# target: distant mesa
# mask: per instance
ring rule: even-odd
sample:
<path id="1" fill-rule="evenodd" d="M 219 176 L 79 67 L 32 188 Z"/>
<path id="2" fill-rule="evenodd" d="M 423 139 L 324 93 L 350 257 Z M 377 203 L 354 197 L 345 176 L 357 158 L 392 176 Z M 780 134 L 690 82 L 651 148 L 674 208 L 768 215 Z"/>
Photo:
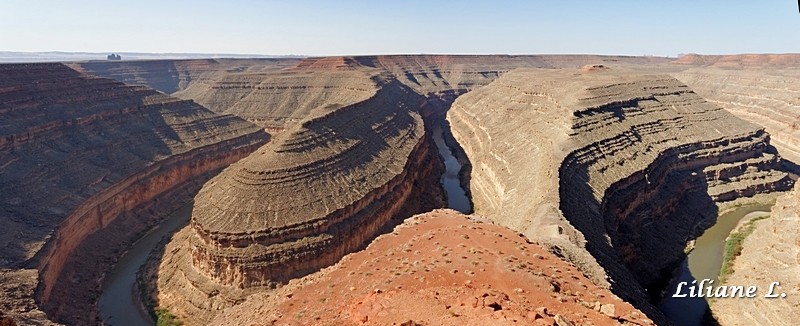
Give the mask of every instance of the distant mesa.
<path id="1" fill-rule="evenodd" d="M 610 68 L 606 66 L 601 64 L 591 64 L 589 65 L 585 65 L 582 69 L 587 72 L 596 71 L 608 70 Z"/>
<path id="2" fill-rule="evenodd" d="M 121 56 L 117 54 L 113 53 L 107 56 L 107 60 L 115 61 L 119 61 L 121 60 Z"/>

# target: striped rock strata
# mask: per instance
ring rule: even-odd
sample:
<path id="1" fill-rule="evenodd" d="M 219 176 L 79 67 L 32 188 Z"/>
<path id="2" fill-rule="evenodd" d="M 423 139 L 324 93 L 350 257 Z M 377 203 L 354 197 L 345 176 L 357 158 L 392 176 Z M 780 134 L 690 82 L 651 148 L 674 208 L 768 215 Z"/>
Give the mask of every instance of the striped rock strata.
<path id="1" fill-rule="evenodd" d="M 208 175 L 248 154 L 268 139 L 261 128 L 233 116 L 216 114 L 190 101 L 176 99 L 145 87 L 132 87 L 113 80 L 87 76 L 60 64 L 0 65 L 0 217 L 0 279 L 3 308 L 25 324 L 51 319 L 77 324 L 94 322 L 93 304 L 98 291 L 98 279 L 120 251 L 141 232 L 158 221 L 158 215 L 144 212 L 158 204 L 158 198 L 170 197 L 199 187 Z M 86 245 L 86 240 L 104 233 L 120 234 L 109 243 Z M 72 259 L 78 251 L 88 260 Z M 126 232 L 118 232 L 124 223 Z M 40 309 L 49 312 L 46 318 Z"/>
<path id="2" fill-rule="evenodd" d="M 281 133 L 269 144 L 227 169 L 207 183 L 196 197 L 190 228 L 179 232 L 164 252 L 170 253 L 160 260 L 153 282 L 158 291 L 158 303 L 190 323 L 203 323 L 214 315 L 207 312 L 237 304 L 247 293 L 274 286 L 333 264 L 343 256 L 362 246 L 394 219 L 442 206 L 441 190 L 435 177 L 441 164 L 435 150 L 431 149 L 422 119 L 416 110 L 424 99 L 405 86 L 392 78 L 378 83 L 379 88 L 372 97 L 306 120 Z M 210 299 L 195 303 L 192 298 L 200 294 Z M 191 249 L 186 251 L 186 242 L 190 243 Z"/>
<path id="3" fill-rule="evenodd" d="M 763 68 L 723 69 L 711 67 L 693 68 L 672 74 L 709 101 L 731 112 L 741 119 L 764 126 L 766 131 L 772 136 L 772 143 L 784 157 L 795 163 L 800 162 L 800 68 L 800 58 L 790 67 Z"/>
<path id="4" fill-rule="evenodd" d="M 769 218 L 756 222 L 756 230 L 744 240 L 741 255 L 735 258 L 733 268 L 734 272 L 727 280 L 726 285 L 756 286 L 758 290 L 756 298 L 717 298 L 711 305 L 712 313 L 721 325 L 795 325 L 798 310 L 800 310 L 800 186 L 796 186 L 793 191 L 780 197 L 773 208 Z M 776 281 L 781 283 L 773 293 L 779 296 L 782 292 L 787 295 L 783 298 L 764 298 L 769 292 L 771 283 Z"/>
<path id="5" fill-rule="evenodd" d="M 550 245 L 577 265 L 598 283 L 608 283 L 616 293 L 658 320 L 664 317 L 648 303 L 648 297 L 655 299 L 677 263 L 681 261 L 686 242 L 700 234 L 716 217 L 714 202 L 764 192 L 788 189 L 793 184 L 787 173 L 775 170 L 779 157 L 774 153 L 768 153 L 769 135 L 761 128 L 738 119 L 720 108 L 703 100 L 682 83 L 666 75 L 645 75 L 612 69 L 589 71 L 570 70 L 552 71 L 519 69 L 508 73 L 491 84 L 460 97 L 447 115 L 454 135 L 470 159 L 469 184 L 476 212 Z"/>

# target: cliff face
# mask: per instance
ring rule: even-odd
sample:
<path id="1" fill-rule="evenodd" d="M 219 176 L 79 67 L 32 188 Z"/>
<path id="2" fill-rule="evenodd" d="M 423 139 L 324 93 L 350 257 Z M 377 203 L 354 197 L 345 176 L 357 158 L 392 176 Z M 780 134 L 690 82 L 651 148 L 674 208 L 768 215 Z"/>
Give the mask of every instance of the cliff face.
<path id="1" fill-rule="evenodd" d="M 454 135 L 464 149 L 472 165 L 469 183 L 476 212 L 557 248 L 601 285 L 607 277 L 616 293 L 653 316 L 661 315 L 648 302 L 646 288 L 654 297 L 681 258 L 686 241 L 698 236 L 717 217 L 713 202 L 763 192 L 788 189 L 792 183 L 787 174 L 776 170 L 777 156 L 766 153 L 770 138 L 761 128 L 740 120 L 723 110 L 702 100 L 687 87 L 669 76 L 618 72 L 613 69 L 593 71 L 514 70 L 487 86 L 459 97 L 448 114 Z"/>
<path id="2" fill-rule="evenodd" d="M 333 264 L 346 254 L 362 246 L 395 218 L 400 218 L 442 206 L 441 188 L 436 182 L 442 165 L 428 138 L 422 119 L 414 110 L 424 99 L 397 81 L 389 80 L 369 99 L 311 118 L 285 131 L 250 156 L 233 165 L 205 185 L 196 198 L 190 230 L 181 231 L 167 247 L 168 255 L 162 259 L 152 282 L 157 289 L 159 303 L 192 322 L 208 322 L 208 310 L 232 305 L 253 288 L 272 287 Z M 199 307 L 187 307 L 185 294 L 209 292 L 218 297 Z M 191 243 L 191 252 L 173 252 L 187 243 Z M 182 276 L 173 277 L 176 270 L 186 270 Z M 187 283 L 197 290 L 186 291 Z"/>
<path id="3" fill-rule="evenodd" d="M 339 263 L 302 279 L 296 280 L 276 292 L 255 294 L 239 305 L 222 312 L 211 324 L 218 325 L 248 325 L 254 322 L 270 322 L 283 325 L 360 325 L 365 324 L 386 325 L 406 323 L 428 325 L 566 325 L 617 325 L 621 323 L 632 325 L 653 325 L 651 321 L 629 304 L 622 301 L 607 290 L 597 287 L 574 267 L 510 230 L 490 223 L 479 217 L 468 217 L 449 210 L 437 210 L 408 219 L 390 234 L 380 236 L 364 250 L 344 257 Z"/>
<path id="4" fill-rule="evenodd" d="M 780 197 L 774 205 L 769 218 L 757 222 L 755 231 L 744 240 L 742 252 L 734 261 L 733 272 L 725 284 L 730 285 L 756 286 L 759 290 L 756 298 L 743 299 L 739 298 L 717 298 L 711 305 L 712 312 L 721 325 L 794 325 L 800 303 L 800 186 L 796 186 L 793 191 Z M 786 293 L 786 297 L 772 298 L 764 298 L 769 292 L 771 282 L 780 282 L 774 294 Z"/>
<path id="5" fill-rule="evenodd" d="M 90 279 L 85 283 L 56 281 L 64 277 L 65 267 L 76 251 L 88 237 L 101 233 L 121 216 L 136 219 L 127 213 L 150 204 L 161 195 L 174 192 L 207 173 L 221 168 L 239 159 L 267 140 L 267 135 L 258 127 L 233 116 L 218 115 L 190 101 L 179 100 L 144 87 L 133 87 L 108 79 L 89 77 L 60 64 L 29 64 L 25 65 L 0 65 L 0 161 L 0 206 L 4 207 L 0 227 L 5 235 L 0 238 L 0 263 L 5 291 L 3 301 L 9 303 L 9 310 L 23 318 L 44 319 L 38 307 L 45 307 L 50 318 L 72 322 L 85 319 L 87 311 L 92 311 L 94 298 L 75 296 L 67 288 L 86 293 L 96 292 L 97 279 Z M 125 247 L 123 242 L 134 240 L 131 234 L 96 250 L 100 256 L 109 255 L 104 249 Z M 89 265 L 85 273 L 96 276 L 102 274 L 99 265 Z M 73 311 L 61 314 L 75 306 L 83 307 L 83 315 Z M 33 301 L 34 287 L 38 287 L 36 305 Z M 143 230 L 148 222 L 138 223 L 138 231 Z M 146 217 L 151 226 L 155 219 Z M 88 260 L 97 257 L 85 255 Z"/>

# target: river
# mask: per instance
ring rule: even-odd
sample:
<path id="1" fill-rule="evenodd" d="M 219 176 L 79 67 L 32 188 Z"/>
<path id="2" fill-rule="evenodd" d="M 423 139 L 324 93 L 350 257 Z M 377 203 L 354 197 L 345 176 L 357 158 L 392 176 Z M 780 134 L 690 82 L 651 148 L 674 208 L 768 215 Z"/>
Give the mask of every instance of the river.
<path id="1" fill-rule="evenodd" d="M 103 291 L 98 302 L 98 308 L 105 323 L 112 326 L 143 325 L 150 325 L 155 324 L 148 312 L 144 310 L 136 284 L 136 274 L 151 252 L 164 236 L 187 224 L 191 214 L 192 204 L 187 204 L 171 214 L 167 219 L 135 243 L 132 248 L 125 253 L 104 280 Z M 471 209 L 470 202 L 461 184 L 458 176 L 461 166 L 444 140 L 442 127 L 438 125 L 433 128 L 433 136 L 437 149 L 445 164 L 445 172 L 440 181 L 447 195 L 448 207 L 464 213 L 469 213 Z"/>
<path id="2" fill-rule="evenodd" d="M 144 308 L 141 302 L 139 291 L 136 286 L 136 275 L 141 266 L 145 263 L 150 253 L 165 236 L 186 225 L 191 215 L 192 207 L 190 202 L 168 216 L 163 222 L 139 239 L 120 259 L 110 273 L 106 275 L 103 284 L 103 291 L 98 302 L 98 306 L 102 319 L 107 325 L 118 326 L 126 326 L 153 325 L 154 322 L 149 314 Z"/>
<path id="3" fill-rule="evenodd" d="M 444 130 L 440 124 L 436 124 L 433 128 L 433 137 L 440 156 L 442 157 L 445 167 L 445 171 L 440 181 L 447 195 L 447 207 L 466 214 L 471 211 L 470 201 L 461 185 L 459 177 L 459 173 L 462 167 L 444 140 Z"/>
<path id="4" fill-rule="evenodd" d="M 768 214 L 772 205 L 757 204 L 738 207 L 719 216 L 715 225 L 706 230 L 696 241 L 694 249 L 682 263 L 680 269 L 680 274 L 667 289 L 665 296 L 660 306 L 667 318 L 677 325 L 688 326 L 701 325 L 703 317 L 708 307 L 708 302 L 703 298 L 686 297 L 682 298 L 671 298 L 680 282 L 691 282 L 695 280 L 700 281 L 704 279 L 714 280 L 714 285 L 718 285 L 718 279 L 723 260 L 725 240 L 741 219 L 749 215 L 751 216 Z M 689 293 L 684 285 L 682 294 Z"/>

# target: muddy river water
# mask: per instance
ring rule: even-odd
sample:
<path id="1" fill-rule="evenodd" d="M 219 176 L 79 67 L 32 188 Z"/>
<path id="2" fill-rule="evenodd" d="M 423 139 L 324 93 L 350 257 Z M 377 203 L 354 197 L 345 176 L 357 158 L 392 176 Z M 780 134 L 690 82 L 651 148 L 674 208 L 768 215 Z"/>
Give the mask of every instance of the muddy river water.
<path id="1" fill-rule="evenodd" d="M 102 319 L 107 325 L 120 326 L 152 325 L 154 322 L 141 303 L 139 291 L 136 285 L 136 273 L 145 262 L 150 252 L 154 249 L 164 236 L 184 226 L 188 223 L 192 208 L 192 204 L 186 204 L 176 211 L 170 214 L 167 219 L 136 242 L 120 259 L 109 274 L 104 278 L 103 290 L 98 302 L 98 306 Z"/>
<path id="2" fill-rule="evenodd" d="M 470 201 L 461 185 L 459 177 L 459 173 L 462 167 L 444 140 L 444 128 L 440 125 L 436 125 L 433 129 L 433 137 L 440 156 L 441 156 L 445 165 L 445 173 L 442 175 L 441 182 L 447 196 L 447 207 L 463 213 L 469 213 L 471 209 Z"/>
<path id="3" fill-rule="evenodd" d="M 136 276 L 137 272 L 147 259 L 148 255 L 158 244 L 164 236 L 186 225 L 191 215 L 191 204 L 187 204 L 171 214 L 162 224 L 152 230 L 134 244 L 132 248 L 123 255 L 110 273 L 105 276 L 101 297 L 98 302 L 98 308 L 105 323 L 112 326 L 143 325 L 151 325 L 155 323 L 141 303 L 138 289 L 136 285 Z M 433 130 L 433 137 L 438 151 L 444 162 L 446 170 L 441 179 L 442 186 L 447 194 L 448 207 L 466 213 L 470 211 L 470 203 L 460 183 L 458 176 L 461 166 L 444 140 L 442 126 L 436 126 Z"/>
<path id="4" fill-rule="evenodd" d="M 723 260 L 725 241 L 730 233 L 743 218 L 768 214 L 772 205 L 748 205 L 733 209 L 719 216 L 716 224 L 709 228 L 696 240 L 694 249 L 683 262 L 680 268 L 680 274 L 667 289 L 660 307 L 667 317 L 677 325 L 688 326 L 701 325 L 703 317 L 708 307 L 708 303 L 705 298 L 696 298 L 690 297 L 672 298 L 680 282 L 688 282 L 688 284 L 695 280 L 699 282 L 704 279 L 714 280 L 714 286 L 719 284 L 718 279 Z M 682 294 L 688 293 L 687 287 L 683 286 Z"/>

